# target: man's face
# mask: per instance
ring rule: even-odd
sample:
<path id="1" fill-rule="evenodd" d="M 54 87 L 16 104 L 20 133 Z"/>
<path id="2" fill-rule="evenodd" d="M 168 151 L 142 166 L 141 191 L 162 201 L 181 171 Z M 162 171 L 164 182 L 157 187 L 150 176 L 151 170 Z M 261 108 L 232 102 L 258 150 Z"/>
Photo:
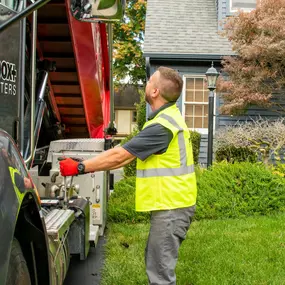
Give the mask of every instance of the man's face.
<path id="1" fill-rule="evenodd" d="M 157 90 L 157 81 L 159 74 L 157 70 L 150 78 L 147 83 L 145 90 L 145 101 L 151 105 L 152 99 L 151 95 Z"/>

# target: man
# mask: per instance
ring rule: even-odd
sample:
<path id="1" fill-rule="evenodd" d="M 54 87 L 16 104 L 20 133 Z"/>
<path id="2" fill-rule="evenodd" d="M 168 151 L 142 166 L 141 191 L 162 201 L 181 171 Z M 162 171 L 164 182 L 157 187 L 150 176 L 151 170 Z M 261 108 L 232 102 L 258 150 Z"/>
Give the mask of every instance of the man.
<path id="1" fill-rule="evenodd" d="M 196 179 L 194 170 L 192 148 L 189 138 L 189 131 L 175 103 L 182 92 L 183 81 L 177 72 L 169 68 L 160 67 L 151 77 L 147 84 L 145 92 L 145 99 L 150 105 L 152 112 L 142 130 L 138 135 L 121 147 L 111 149 L 91 159 L 86 160 L 81 163 L 75 162 L 69 158 L 60 162 L 61 175 L 68 176 L 90 172 L 115 169 L 126 165 L 137 157 L 136 202 L 136 211 L 151 211 L 151 226 L 145 254 L 146 270 L 150 285 L 176 285 L 175 269 L 180 245 L 185 238 L 195 210 L 196 196 Z"/>

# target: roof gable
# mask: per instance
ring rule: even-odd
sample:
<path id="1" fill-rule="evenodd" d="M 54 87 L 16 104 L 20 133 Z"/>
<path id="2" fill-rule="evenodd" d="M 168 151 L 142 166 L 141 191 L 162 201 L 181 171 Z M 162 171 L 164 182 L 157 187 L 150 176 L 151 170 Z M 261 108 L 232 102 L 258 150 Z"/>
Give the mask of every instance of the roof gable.
<path id="1" fill-rule="evenodd" d="M 227 39 L 221 37 L 218 33 L 218 20 L 216 0 L 154 0 L 147 0 L 146 24 L 145 31 L 144 56 L 150 56 L 156 54 L 171 54 L 175 55 L 179 54 L 184 55 L 227 55 L 234 54 Z"/>

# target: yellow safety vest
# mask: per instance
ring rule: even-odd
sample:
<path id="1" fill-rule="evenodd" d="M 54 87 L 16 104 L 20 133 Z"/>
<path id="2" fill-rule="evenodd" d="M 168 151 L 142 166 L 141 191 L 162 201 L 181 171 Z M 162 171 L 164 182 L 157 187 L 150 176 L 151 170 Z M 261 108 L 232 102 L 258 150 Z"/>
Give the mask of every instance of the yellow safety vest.
<path id="1" fill-rule="evenodd" d="M 172 131 L 173 137 L 166 152 L 158 155 L 154 154 L 150 156 L 144 161 L 137 159 L 136 195 L 136 211 L 148 211 L 174 209 L 186 207 L 194 205 L 196 202 L 197 191 L 196 178 L 194 170 L 194 165 L 192 147 L 188 128 L 178 109 L 175 104 L 158 113 L 153 119 L 145 123 L 143 129 L 152 124 L 158 123 Z"/>

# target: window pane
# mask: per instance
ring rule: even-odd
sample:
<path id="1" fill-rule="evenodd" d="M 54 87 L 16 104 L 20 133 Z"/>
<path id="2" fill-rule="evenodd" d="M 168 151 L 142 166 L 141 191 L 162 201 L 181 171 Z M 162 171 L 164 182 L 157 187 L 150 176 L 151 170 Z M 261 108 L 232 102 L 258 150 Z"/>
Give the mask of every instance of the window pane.
<path id="1" fill-rule="evenodd" d="M 206 85 L 205 87 L 205 80 L 204 76 L 194 78 L 186 78 L 185 102 L 184 107 L 185 105 L 185 121 L 189 129 L 194 129 L 192 128 L 198 129 L 203 128 L 208 129 L 208 90 Z"/>
<path id="2" fill-rule="evenodd" d="M 186 101 L 189 102 L 193 102 L 194 100 L 194 91 L 192 91 L 186 90 Z"/>
<path id="3" fill-rule="evenodd" d="M 204 110 L 204 114 L 202 115 L 207 116 L 208 114 L 208 105 L 203 105 Z"/>
<path id="4" fill-rule="evenodd" d="M 196 78 L 195 81 L 195 87 L 196 91 L 197 89 L 202 90 L 204 89 L 204 79 L 200 78 Z"/>
<path id="5" fill-rule="evenodd" d="M 204 117 L 204 124 L 203 128 L 208 128 L 208 117 Z"/>
<path id="6" fill-rule="evenodd" d="M 188 128 L 193 128 L 193 117 L 185 116 L 185 121 Z"/>
<path id="7" fill-rule="evenodd" d="M 203 113 L 203 106 L 201 105 L 196 105 L 195 108 L 195 116 L 202 116 L 203 115 L 202 111 Z"/>
<path id="8" fill-rule="evenodd" d="M 202 128 L 203 126 L 202 127 L 202 122 L 203 118 L 201 117 L 195 117 L 194 124 L 194 128 Z"/>
<path id="9" fill-rule="evenodd" d="M 186 89 L 194 89 L 194 78 L 187 78 L 186 81 Z"/>
<path id="10" fill-rule="evenodd" d="M 193 101 L 198 102 L 204 102 L 203 95 L 203 91 L 196 91 L 195 94 L 195 100 Z"/>
<path id="11" fill-rule="evenodd" d="M 186 116 L 190 116 L 191 115 L 192 117 L 193 113 L 193 105 L 187 105 L 189 104 L 185 105 L 185 114 Z"/>

